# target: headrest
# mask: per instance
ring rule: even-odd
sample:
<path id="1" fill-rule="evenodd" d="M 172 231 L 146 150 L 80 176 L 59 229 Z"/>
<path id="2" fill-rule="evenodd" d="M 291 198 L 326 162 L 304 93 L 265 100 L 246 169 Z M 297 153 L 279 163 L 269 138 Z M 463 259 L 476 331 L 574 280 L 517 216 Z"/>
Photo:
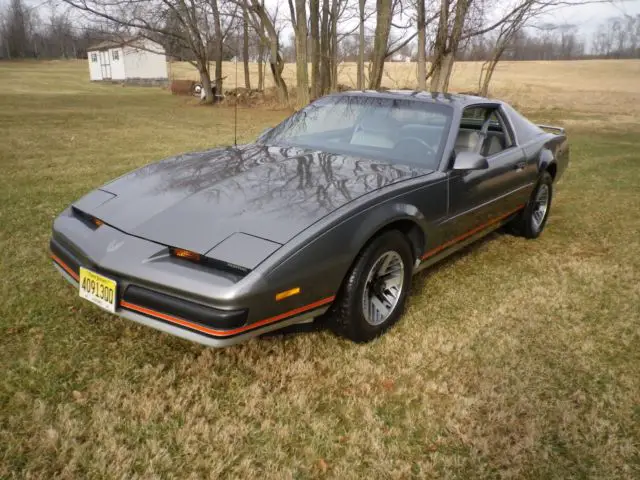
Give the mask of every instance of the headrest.
<path id="1" fill-rule="evenodd" d="M 455 149 L 458 150 L 472 151 L 475 150 L 479 142 L 480 142 L 481 136 L 478 132 L 474 131 L 466 130 L 460 130 L 455 144 Z"/>

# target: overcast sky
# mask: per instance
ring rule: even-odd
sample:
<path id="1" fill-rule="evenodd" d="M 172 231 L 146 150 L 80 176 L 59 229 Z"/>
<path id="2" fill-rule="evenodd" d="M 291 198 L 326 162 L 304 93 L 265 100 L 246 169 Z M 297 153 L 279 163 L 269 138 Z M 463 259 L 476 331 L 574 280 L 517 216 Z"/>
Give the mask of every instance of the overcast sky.
<path id="1" fill-rule="evenodd" d="M 640 0 L 611 0 L 610 2 L 586 5 L 582 5 L 560 8 L 539 19 L 538 23 L 572 24 L 577 26 L 580 34 L 586 41 L 587 47 L 590 46 L 592 36 L 598 26 L 609 18 L 624 15 L 635 15 L 640 14 Z M 51 4 L 57 3 L 59 11 L 68 7 L 59 0 L 25 0 L 25 3 L 42 11 L 41 15 L 46 17 Z M 288 15 L 286 0 L 267 0 L 267 5 L 281 3 L 282 12 Z M 5 6 L 10 0 L 0 0 L 0 5 Z M 367 0 L 367 4 L 373 4 L 375 0 Z M 288 40 L 288 31 L 285 36 Z"/>
<path id="2" fill-rule="evenodd" d="M 581 34 L 589 38 L 601 23 L 611 17 L 616 17 L 624 14 L 633 15 L 640 14 L 640 0 L 629 0 L 627 1 L 617 1 L 614 3 L 606 3 L 574 6 L 561 8 L 546 16 L 542 21 L 552 23 L 556 23 L 575 24 L 579 29 Z"/>

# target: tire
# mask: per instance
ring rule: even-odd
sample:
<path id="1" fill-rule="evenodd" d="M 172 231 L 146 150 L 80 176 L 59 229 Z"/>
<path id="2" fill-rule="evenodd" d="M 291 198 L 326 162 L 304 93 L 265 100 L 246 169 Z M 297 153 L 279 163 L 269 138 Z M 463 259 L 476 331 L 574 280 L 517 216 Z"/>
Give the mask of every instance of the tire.
<path id="1" fill-rule="evenodd" d="M 408 240 L 402 233 L 392 230 L 380 234 L 367 244 L 359 254 L 345 280 L 329 315 L 329 321 L 334 332 L 355 342 L 362 343 L 370 341 L 379 336 L 397 322 L 403 312 L 407 294 L 410 288 L 414 260 L 412 250 Z M 383 278 L 377 275 L 381 272 L 388 272 Z M 390 300 L 396 292 L 395 301 Z M 388 301 L 380 301 L 383 297 Z"/>
<path id="2" fill-rule="evenodd" d="M 512 233 L 522 236 L 528 239 L 537 239 L 544 229 L 550 212 L 553 193 L 553 180 L 550 174 L 545 170 L 541 175 L 524 210 L 513 219 L 508 225 Z M 544 208 L 541 208 L 543 205 L 542 201 L 544 201 Z"/>

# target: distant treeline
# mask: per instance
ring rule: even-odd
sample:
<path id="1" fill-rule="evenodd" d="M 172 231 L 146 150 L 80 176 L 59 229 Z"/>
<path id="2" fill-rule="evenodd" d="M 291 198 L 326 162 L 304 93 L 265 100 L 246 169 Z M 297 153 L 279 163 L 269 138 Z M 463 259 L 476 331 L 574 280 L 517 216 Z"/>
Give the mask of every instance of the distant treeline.
<path id="1" fill-rule="evenodd" d="M 116 32 L 78 24 L 68 12 L 60 13 L 49 11 L 44 15 L 25 4 L 23 0 L 11 0 L 0 12 L 0 59 L 32 58 L 41 59 L 68 58 L 86 58 L 87 48 L 106 39 L 112 38 Z M 584 58 L 640 58 L 640 15 L 633 16 L 625 15 L 603 21 L 597 30 L 587 39 L 579 33 L 578 26 L 546 24 L 542 26 L 523 28 L 514 34 L 502 56 L 502 60 L 564 60 Z M 458 49 L 456 60 L 485 61 L 491 59 L 495 45 L 494 32 L 473 36 Z M 344 35 L 337 49 L 338 61 L 358 61 L 358 34 Z M 168 37 L 158 36 L 157 40 L 165 46 L 167 54 L 177 59 L 188 60 L 192 59 L 189 51 L 179 47 Z M 390 61 L 416 60 L 416 41 L 407 44 L 391 57 Z M 281 43 L 282 56 L 286 62 L 296 62 L 294 34 Z M 232 32 L 225 37 L 224 59 L 232 59 L 241 39 Z M 255 61 L 262 53 L 258 36 L 254 35 L 249 39 L 247 52 L 250 60 Z M 364 56 L 369 56 L 374 46 L 373 38 L 369 35 Z"/>

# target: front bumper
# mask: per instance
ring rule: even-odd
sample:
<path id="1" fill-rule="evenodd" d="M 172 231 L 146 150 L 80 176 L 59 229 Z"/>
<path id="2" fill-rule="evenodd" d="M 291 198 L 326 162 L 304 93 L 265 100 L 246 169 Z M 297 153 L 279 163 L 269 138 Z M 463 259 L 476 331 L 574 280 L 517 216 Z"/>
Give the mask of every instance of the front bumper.
<path id="1" fill-rule="evenodd" d="M 173 258 L 167 246 L 129 235 L 105 224 L 97 228 L 91 228 L 67 210 L 56 219 L 50 244 L 52 258 L 56 266 L 71 283 L 77 286 L 81 266 L 117 281 L 116 314 L 166 332 L 211 346 L 225 346 L 295 323 L 305 322 L 326 312 L 334 297 L 326 297 L 319 300 L 310 292 L 282 303 L 275 301 L 275 292 L 286 287 L 264 281 L 258 274 L 249 282 L 247 277 L 239 278 L 229 273 Z"/>
<path id="2" fill-rule="evenodd" d="M 334 297 L 330 297 L 306 306 L 252 324 L 237 328 L 225 330 L 214 329 L 189 320 L 173 316 L 121 300 L 116 311 L 116 315 L 184 339 L 212 347 L 224 347 L 239 343 L 260 335 L 295 324 L 309 322 L 326 311 Z M 68 282 L 78 288 L 78 275 L 69 266 L 62 263 L 59 257 L 52 255 L 55 267 Z"/>

